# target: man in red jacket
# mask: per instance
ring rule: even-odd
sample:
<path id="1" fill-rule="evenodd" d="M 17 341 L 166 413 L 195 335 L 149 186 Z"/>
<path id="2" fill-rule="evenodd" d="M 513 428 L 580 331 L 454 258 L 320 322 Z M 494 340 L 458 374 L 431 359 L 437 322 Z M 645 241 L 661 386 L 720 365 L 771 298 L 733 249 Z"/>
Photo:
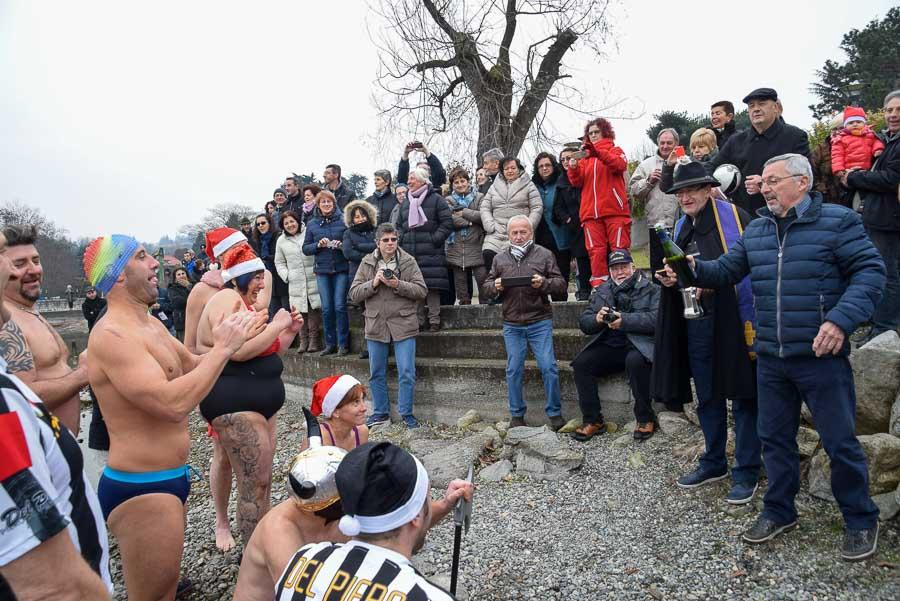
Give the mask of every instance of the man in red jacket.
<path id="1" fill-rule="evenodd" d="M 596 118 L 586 125 L 583 149 L 587 154 L 586 158 L 571 161 L 567 170 L 569 179 L 573 186 L 581 189 L 580 217 L 585 236 L 585 244 L 591 263 L 591 285 L 595 288 L 608 278 L 607 256 L 610 252 L 630 249 L 630 236 L 631 220 L 629 203 L 625 187 L 625 176 L 627 169 L 627 161 L 623 150 L 614 144 L 615 135 L 611 124 L 606 119 Z"/>

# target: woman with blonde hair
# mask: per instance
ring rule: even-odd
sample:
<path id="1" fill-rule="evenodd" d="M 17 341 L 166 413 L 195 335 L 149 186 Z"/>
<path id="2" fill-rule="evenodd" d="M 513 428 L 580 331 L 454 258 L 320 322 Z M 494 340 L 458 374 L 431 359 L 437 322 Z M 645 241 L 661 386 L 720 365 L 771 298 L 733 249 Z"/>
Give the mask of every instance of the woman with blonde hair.
<path id="1" fill-rule="evenodd" d="M 690 140 L 690 149 L 693 160 L 703 162 L 710 162 L 718 153 L 718 148 L 716 136 L 713 130 L 705 128 L 699 128 L 692 133 Z"/>

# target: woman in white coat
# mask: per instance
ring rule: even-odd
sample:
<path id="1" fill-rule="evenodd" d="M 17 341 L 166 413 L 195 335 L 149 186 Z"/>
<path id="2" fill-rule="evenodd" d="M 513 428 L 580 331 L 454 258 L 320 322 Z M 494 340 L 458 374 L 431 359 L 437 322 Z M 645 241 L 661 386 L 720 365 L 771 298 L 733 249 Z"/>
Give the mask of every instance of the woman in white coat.
<path id="1" fill-rule="evenodd" d="M 315 257 L 305 255 L 302 251 L 306 226 L 296 212 L 288 210 L 280 216 L 279 225 L 282 232 L 276 243 L 275 266 L 279 276 L 288 284 L 290 305 L 303 315 L 304 325 L 299 334 L 299 342 L 298 353 L 321 351 L 321 327 L 322 323 L 321 304 L 316 278 L 313 270 Z"/>
<path id="2" fill-rule="evenodd" d="M 482 225 L 486 234 L 482 248 L 485 267 L 490 270 L 494 257 L 508 247 L 507 224 L 511 217 L 519 215 L 527 215 L 535 232 L 541 220 L 543 208 L 542 200 L 539 192 L 518 159 L 514 157 L 506 157 L 501 162 L 501 172 L 495 179 L 493 184 L 485 195 L 480 206 Z"/>

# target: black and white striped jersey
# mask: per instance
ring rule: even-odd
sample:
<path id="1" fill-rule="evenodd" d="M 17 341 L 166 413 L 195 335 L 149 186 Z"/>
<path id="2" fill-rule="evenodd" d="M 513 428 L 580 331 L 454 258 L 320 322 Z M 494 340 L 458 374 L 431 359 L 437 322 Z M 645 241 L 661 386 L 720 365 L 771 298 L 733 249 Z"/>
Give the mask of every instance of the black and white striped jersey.
<path id="1" fill-rule="evenodd" d="M 407 558 L 391 550 L 358 541 L 352 541 L 343 545 L 326 542 L 307 545 L 298 550 L 281 576 L 275 591 L 275 601 L 335 601 L 350 599 L 381 601 L 451 601 L 455 598 L 446 591 L 431 583 L 412 566 Z"/>
<path id="2" fill-rule="evenodd" d="M 5 360 L 0 359 L 0 566 L 8 564 L 63 530 L 67 530 L 73 543 L 87 562 L 101 577 L 112 593 L 112 586 L 108 565 L 108 543 L 107 532 L 97 498 L 84 473 L 81 450 L 73 435 L 46 408 L 34 392 L 13 375 L 7 373 Z"/>

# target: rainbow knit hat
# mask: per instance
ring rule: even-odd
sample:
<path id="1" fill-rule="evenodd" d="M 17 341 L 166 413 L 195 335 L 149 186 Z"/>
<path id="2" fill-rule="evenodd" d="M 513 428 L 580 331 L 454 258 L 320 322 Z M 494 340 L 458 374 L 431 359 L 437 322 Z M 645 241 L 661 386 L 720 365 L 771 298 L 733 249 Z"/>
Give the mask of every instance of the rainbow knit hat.
<path id="1" fill-rule="evenodd" d="M 84 272 L 89 283 L 105 295 L 112 288 L 125 266 L 140 246 L 139 242 L 130 236 L 114 234 L 96 238 L 88 246 L 85 251 L 83 261 Z"/>

